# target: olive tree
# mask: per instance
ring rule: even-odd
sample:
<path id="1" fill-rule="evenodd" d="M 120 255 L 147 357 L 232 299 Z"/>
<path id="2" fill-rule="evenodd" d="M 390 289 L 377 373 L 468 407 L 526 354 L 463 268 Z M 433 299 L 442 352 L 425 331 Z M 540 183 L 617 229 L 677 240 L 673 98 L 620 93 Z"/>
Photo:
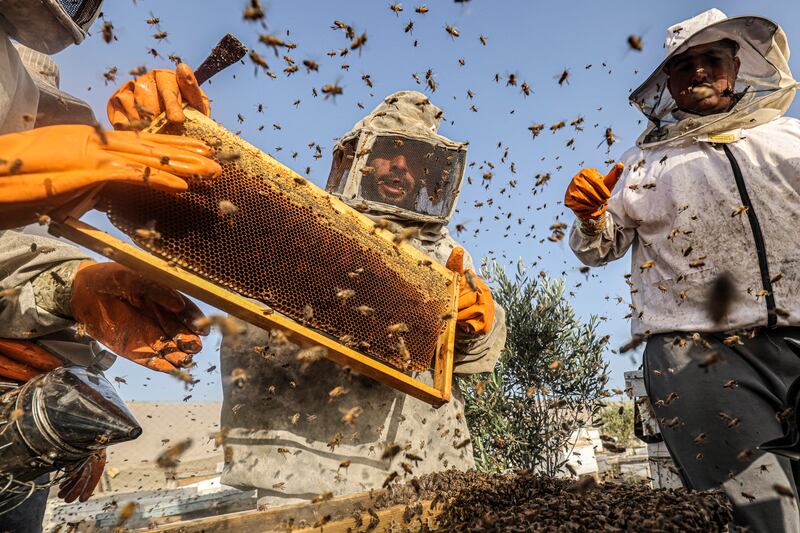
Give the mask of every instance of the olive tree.
<path id="1" fill-rule="evenodd" d="M 600 429 L 602 434 L 614 438 L 618 446 L 627 447 L 641 445 L 641 441 L 636 438 L 634 432 L 634 417 L 633 402 L 616 402 L 615 404 L 604 407 L 599 414 L 602 424 Z"/>
<path id="2" fill-rule="evenodd" d="M 595 316 L 584 322 L 580 321 L 564 295 L 564 280 L 552 280 L 543 273 L 531 277 L 520 260 L 513 279 L 497 264 L 484 265 L 481 274 L 492 282 L 492 293 L 497 303 L 505 309 L 508 332 L 506 345 L 494 372 L 468 376 L 460 382 L 465 398 L 466 417 L 470 428 L 476 462 L 480 470 L 499 471 L 515 468 L 534 469 L 552 475 L 564 468 L 574 430 L 595 421 L 606 396 L 607 366 L 602 357 L 607 338 L 603 338 L 597 333 L 598 320 Z"/>

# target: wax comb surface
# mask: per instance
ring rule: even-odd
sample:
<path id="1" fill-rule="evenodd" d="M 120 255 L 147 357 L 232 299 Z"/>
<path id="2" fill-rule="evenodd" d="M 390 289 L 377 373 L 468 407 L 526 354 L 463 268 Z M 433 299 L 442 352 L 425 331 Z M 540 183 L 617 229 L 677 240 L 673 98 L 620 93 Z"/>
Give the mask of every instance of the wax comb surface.
<path id="1" fill-rule="evenodd" d="M 209 186 L 193 185 L 188 192 L 177 195 L 126 185 L 106 186 L 101 203 L 113 224 L 150 252 L 231 290 L 263 302 L 299 323 L 323 333 L 360 352 L 401 369 L 421 371 L 431 367 L 434 355 L 439 351 L 448 318 L 454 316 L 451 273 L 407 245 L 396 245 L 385 231 L 376 231 L 371 221 L 224 128 L 193 110 L 187 110 L 187 120 L 181 130 L 160 129 L 161 133 L 178 133 L 200 139 L 215 147 L 217 159 L 223 167 L 222 177 Z"/>

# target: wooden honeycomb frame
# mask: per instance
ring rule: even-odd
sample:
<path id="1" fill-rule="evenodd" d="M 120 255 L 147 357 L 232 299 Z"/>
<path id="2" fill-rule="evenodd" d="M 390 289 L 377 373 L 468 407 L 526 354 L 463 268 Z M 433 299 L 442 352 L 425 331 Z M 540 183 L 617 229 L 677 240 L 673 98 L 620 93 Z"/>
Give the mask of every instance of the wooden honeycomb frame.
<path id="1" fill-rule="evenodd" d="M 270 308 L 207 280 L 173 263 L 160 258 L 108 234 L 81 221 L 80 217 L 95 206 L 102 185 L 67 208 L 51 215 L 50 231 L 133 269 L 148 277 L 189 295 L 258 327 L 283 330 L 293 342 L 304 348 L 316 345 L 325 347 L 328 359 L 436 407 L 450 400 L 452 384 L 453 353 L 456 321 L 454 312 L 441 333 L 432 366 L 434 384 L 431 386 L 389 365 L 355 350 L 326 335 L 309 328 L 286 316 L 275 312 Z M 375 232 L 390 243 L 395 236 L 390 232 L 375 229 L 375 224 L 368 218 L 309 182 L 307 186 L 310 194 L 323 196 L 337 211 L 358 221 L 365 231 Z M 450 280 L 448 297 L 451 311 L 457 310 L 458 276 L 406 242 L 397 246 L 403 253 L 419 261 L 424 261 L 441 274 Z M 221 127 L 195 110 L 186 108 L 187 120 L 206 122 L 216 128 Z M 291 171 L 256 148 L 244 143 L 249 150 L 285 171 Z M 163 116 L 154 122 L 149 131 L 160 132 L 166 123 Z"/>

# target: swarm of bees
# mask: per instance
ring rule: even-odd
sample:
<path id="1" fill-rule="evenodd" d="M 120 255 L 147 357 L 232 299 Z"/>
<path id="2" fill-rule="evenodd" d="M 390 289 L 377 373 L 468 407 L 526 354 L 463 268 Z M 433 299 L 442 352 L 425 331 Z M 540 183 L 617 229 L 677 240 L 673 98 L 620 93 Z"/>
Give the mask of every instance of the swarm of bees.
<path id="1" fill-rule="evenodd" d="M 491 516 L 492 527 L 499 530 L 512 530 L 529 521 L 559 523 L 567 521 L 592 527 L 599 526 L 609 530 L 630 527 L 629 515 L 634 513 L 638 523 L 675 523 L 675 530 L 708 531 L 726 527 L 726 523 L 732 516 L 731 505 L 724 495 L 713 491 L 691 493 L 670 489 L 655 491 L 631 485 L 610 483 L 598 484 L 594 478 L 587 476 L 577 480 L 553 478 L 524 471 L 512 474 L 491 474 L 474 471 L 460 472 L 454 469 L 420 476 L 404 484 L 395 484 L 387 495 L 356 520 L 356 524 L 388 507 L 401 506 L 406 509 L 405 517 L 410 521 L 417 519 L 414 502 L 430 501 L 430 508 L 438 510 L 437 527 L 449 531 L 465 531 L 485 529 L 486 517 Z M 692 509 L 691 525 L 676 518 L 677 509 Z M 386 486 L 396 481 L 399 475 L 392 473 L 384 480 Z M 786 495 L 791 491 L 782 486 L 774 489 L 776 493 Z M 604 441 L 603 446 L 616 447 L 612 442 Z M 611 507 L 618 511 L 612 514 L 606 510 Z"/>
<path id="2" fill-rule="evenodd" d="M 277 31 L 271 19 L 268 27 L 265 8 L 259 0 L 247 0 L 241 13 L 242 18 L 257 37 L 258 43 L 248 53 L 248 60 L 255 72 L 259 73 L 259 81 L 268 82 L 272 79 L 292 76 L 292 83 L 305 79 L 312 79 L 312 73 L 324 72 L 327 79 L 321 79 L 310 89 L 312 96 L 317 97 L 320 92 L 326 101 L 336 102 L 337 97 L 345 95 L 344 87 L 348 87 L 348 93 L 369 93 L 369 98 L 374 98 L 373 89 L 377 91 L 389 88 L 381 84 L 383 76 L 362 72 L 358 57 L 363 53 L 367 56 L 383 42 L 384 36 L 373 28 L 359 28 L 356 32 L 355 19 L 347 23 L 338 19 L 332 22 L 333 35 L 342 35 L 341 42 L 330 51 L 301 49 L 290 32 Z M 565 171 L 570 169 L 571 163 L 559 159 L 559 154 L 545 154 L 542 159 L 546 168 L 537 169 L 526 174 L 526 166 L 520 165 L 519 171 L 507 147 L 498 144 L 497 156 L 488 161 L 471 163 L 476 167 L 469 177 L 465 177 L 465 187 L 472 184 L 473 175 L 477 184 L 492 192 L 492 198 L 483 197 L 469 204 L 477 213 L 472 221 L 471 215 L 453 224 L 456 234 L 463 234 L 465 238 L 475 236 L 493 220 L 500 224 L 496 230 L 507 224 L 505 238 L 519 237 L 521 242 L 532 242 L 536 238 L 541 242 L 554 243 L 553 248 L 561 247 L 570 227 L 557 216 L 549 218 L 547 223 L 528 228 L 523 213 L 512 213 L 510 207 L 517 194 L 541 194 L 563 184 L 562 164 Z M 469 72 L 474 63 L 462 57 L 457 60 L 461 67 L 471 66 L 458 71 L 465 77 L 482 75 L 487 82 L 493 74 L 499 91 L 508 86 L 507 93 L 517 96 L 516 104 L 508 105 L 508 117 L 517 112 L 517 116 L 525 112 L 524 106 L 533 101 L 523 99 L 533 96 L 534 100 L 549 87 L 563 94 L 576 90 L 583 78 L 599 70 L 599 60 L 593 72 L 584 73 L 579 66 L 570 65 L 554 77 L 561 89 L 556 88 L 550 78 L 552 71 L 546 73 L 544 84 L 519 70 L 508 74 L 513 69 L 504 65 L 489 72 Z M 552 132 L 552 139 L 559 139 L 559 146 L 573 148 L 581 146 L 580 132 L 598 128 L 597 134 L 585 134 L 592 137 L 591 146 L 603 135 L 598 147 L 605 145 L 606 153 L 619 148 L 619 138 L 612 127 L 599 120 L 597 125 L 591 114 L 579 116 L 570 122 L 569 119 L 551 122 L 561 117 L 549 117 L 542 111 L 530 107 L 531 114 L 524 117 L 527 122 L 516 127 L 527 127 L 532 139 L 536 139 L 546 127 Z M 441 94 L 442 99 L 458 94 L 452 105 L 466 102 L 462 110 L 469 110 L 468 117 L 480 119 L 489 107 L 485 100 L 487 96 L 482 87 L 475 86 L 465 92 L 451 77 L 446 74 L 447 70 L 436 64 L 424 64 L 411 76 L 425 92 Z M 423 29 L 427 18 L 437 16 L 435 7 L 433 13 L 424 5 L 411 6 L 393 2 L 388 5 L 388 12 L 381 6 L 383 17 L 395 24 L 396 30 L 404 39 L 405 46 L 416 47 L 420 44 L 415 38 L 426 39 Z M 334 434 L 328 441 L 331 451 L 349 440 L 347 434 L 362 424 L 366 414 L 359 420 L 366 407 L 347 404 L 356 388 L 345 384 L 328 390 L 326 399 L 344 426 L 343 432 Z M 497 54 L 492 50 L 500 40 L 493 36 L 471 31 L 466 24 L 460 24 L 466 39 L 460 40 L 462 32 L 454 25 L 440 22 L 433 27 L 436 37 L 449 46 L 471 46 L 482 52 Z M 722 275 L 714 279 L 710 287 L 711 295 L 707 300 L 707 314 L 715 324 L 723 323 L 736 299 L 737 289 L 729 277 Z M 376 309 L 359 303 L 358 290 L 350 287 L 349 282 L 356 284 L 364 269 L 354 269 L 348 279 L 330 288 L 331 300 L 359 319 L 375 317 Z M 707 266 L 705 256 L 689 243 L 690 235 L 681 232 L 686 228 L 682 228 L 670 238 L 670 243 L 675 242 L 686 259 L 686 268 L 701 272 Z M 160 48 L 150 48 L 149 54 L 156 58 L 167 58 L 167 51 L 159 47 L 169 46 L 169 33 L 161 28 L 161 19 L 152 15 L 145 21 L 149 28 L 146 34 L 153 37 L 150 45 Z M 411 474 L 413 465 L 423 458 L 409 451 L 405 454 L 406 460 L 389 473 L 383 485 L 388 486 L 396 483 L 402 476 Z M 305 348 L 292 355 L 295 366 L 307 370 L 312 363 L 325 357 L 324 350 Z M 167 450 L 157 463 L 164 468 L 174 468 L 180 456 L 191 443 L 181 443 Z M 407 323 L 397 322 L 381 333 L 397 337 L 397 351 L 404 355 L 408 350 L 402 335 L 408 331 Z M 723 360 L 721 354 L 707 350 L 697 363 L 702 369 L 713 372 L 716 365 Z M 110 45 L 119 41 L 117 34 L 123 36 L 109 20 L 103 20 L 100 32 L 103 40 Z M 156 242 L 161 236 L 154 225 L 138 229 L 135 235 L 144 242 Z M 228 377 L 237 388 L 250 386 L 249 373 L 238 367 Z M 218 215 L 230 219 L 238 213 L 239 209 L 232 201 L 224 200 L 217 204 Z M 412 241 L 419 237 L 416 229 L 398 231 L 394 237 L 395 244 L 399 246 L 407 241 Z M 657 184 L 653 182 L 630 185 L 625 193 L 645 194 L 656 189 Z M 649 260 L 633 267 L 642 274 L 653 275 L 658 274 L 655 260 Z M 619 348 L 620 353 L 632 351 L 648 340 L 646 336 L 638 336 Z M 749 207 L 730 205 L 730 218 L 746 221 Z M 630 34 L 626 41 L 630 49 L 639 52 L 643 50 L 644 44 L 641 35 Z M 288 420 L 292 427 L 301 427 L 306 416 L 317 416 L 290 412 L 283 420 Z M 736 347 L 748 337 L 742 332 L 725 337 L 724 344 Z M 119 74 L 117 67 L 110 67 L 102 75 L 106 84 L 117 83 Z M 277 136 L 285 129 L 290 129 L 290 123 L 286 118 L 273 122 L 272 134 Z M 457 450 L 466 450 L 471 440 L 463 435 L 458 437 L 450 436 Z M 730 428 L 738 427 L 740 420 L 736 416 L 720 413 L 720 419 Z M 220 150 L 215 156 L 224 163 L 239 160 L 239 155 Z M 228 328 L 226 335 L 233 336 L 239 334 L 239 326 L 222 326 L 222 321 L 215 318 L 209 322 Z M 272 71 L 264 57 L 272 49 L 279 66 Z M 131 66 L 127 65 L 123 72 L 127 71 L 133 76 L 140 76 L 148 71 L 144 65 L 127 70 Z M 244 114 L 238 114 L 242 129 L 254 128 L 252 114 L 245 123 Z M 775 492 L 782 496 L 791 497 L 793 491 L 782 485 L 776 485 Z M 756 287 L 748 293 L 752 297 L 764 299 L 769 293 Z M 303 159 L 302 147 L 288 146 L 285 153 L 299 154 L 298 161 Z M 660 283 L 654 287 L 658 295 L 672 290 L 668 283 Z M 680 417 L 669 417 L 664 423 L 679 428 L 683 423 Z M 0 300 L 16 298 L 17 293 L 11 290 L 2 290 L 0 294 Z M 751 460 L 752 449 L 739 450 L 740 461 Z M 464 126 L 466 120 L 463 114 L 453 116 L 455 127 Z M 309 305 L 304 308 L 305 319 L 310 322 L 313 318 L 315 310 Z M 364 97 L 356 104 L 360 109 L 369 109 L 371 99 Z M 563 370 L 563 363 L 557 359 L 550 363 L 554 372 Z M 325 159 L 320 145 L 316 144 L 312 157 Z M 732 389 L 738 386 L 735 380 L 720 382 L 725 389 Z M 374 168 L 363 166 L 360 170 L 365 177 L 374 174 Z M 527 208 L 530 212 L 548 208 L 547 204 L 532 205 Z M 259 352 L 259 357 L 269 361 L 272 356 L 268 350 Z M 588 278 L 598 275 L 585 268 L 578 271 Z M 561 209 L 561 197 L 550 203 L 550 208 Z M 694 295 L 676 291 L 676 298 L 683 300 Z M 549 140 L 550 135 L 546 135 L 531 146 L 536 147 Z M 302 94 L 298 93 L 288 101 L 294 100 L 294 105 L 298 107 Z M 662 404 L 668 406 L 677 399 L 667 395 Z M 354 75 L 359 76 L 363 85 L 356 79 L 356 90 L 349 77 Z M 596 489 L 582 486 L 574 489 L 580 493 Z M 320 502 L 328 500 L 329 495 L 326 491 L 318 497 Z M 330 67 L 341 73 L 342 79 L 330 74 Z M 471 274 L 468 278 L 469 286 L 478 289 Z M 349 460 L 341 463 L 340 469 L 346 470 L 351 464 Z M 297 180 L 297 186 L 306 185 L 308 177 Z M 699 433 L 696 438 L 703 442 L 707 440 L 705 433 Z M 40 224 L 48 224 L 47 215 L 41 215 Z M 637 170 L 646 164 L 643 160 L 631 169 Z M 688 336 L 683 342 L 690 345 L 695 341 Z M 171 60 L 179 61 L 181 57 L 170 53 Z M 566 133 L 575 135 L 568 139 L 559 137 Z M 125 377 L 117 377 L 118 384 L 125 383 Z M 396 451 L 387 460 L 399 456 L 400 451 Z M 270 104 L 267 113 L 271 113 L 276 106 Z M 266 131 L 270 132 L 269 123 L 265 119 Z M 276 482 L 276 487 L 283 488 L 283 482 Z M 603 69 L 611 69 L 606 63 L 602 63 Z M 632 317 L 641 311 L 632 309 Z M 589 70 L 592 65 L 587 63 L 584 70 Z M 308 166 L 306 174 L 310 174 L 312 166 Z M 641 288 L 631 286 L 632 291 L 637 291 Z M 537 95 L 533 92 L 532 87 L 537 87 Z M 280 452 L 288 458 L 292 454 Z M 665 156 L 660 162 L 662 166 L 666 160 Z M 605 446 L 614 448 L 613 442 Z M 348 94 L 342 100 L 348 99 L 352 95 Z M 177 32 L 171 34 L 174 41 Z M 259 106 L 259 112 L 263 112 L 263 106 Z M 334 82 L 322 84 L 323 80 Z M 298 53 L 291 52 L 299 47 Z M 659 191 L 664 185 L 658 184 Z M 572 77 L 570 68 L 576 75 Z M 305 102 L 300 111 L 307 106 Z M 411 16 L 415 20 L 406 20 Z M 531 82 L 523 81 L 527 77 Z"/>

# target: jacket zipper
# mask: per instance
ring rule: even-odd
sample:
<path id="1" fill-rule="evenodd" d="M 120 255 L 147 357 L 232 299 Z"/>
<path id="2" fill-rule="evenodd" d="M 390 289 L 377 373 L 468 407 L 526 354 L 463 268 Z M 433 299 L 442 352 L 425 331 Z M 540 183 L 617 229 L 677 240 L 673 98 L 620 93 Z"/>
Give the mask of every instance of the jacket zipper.
<path id="1" fill-rule="evenodd" d="M 767 258 L 765 243 L 761 227 L 749 196 L 741 170 L 736 159 L 727 144 L 721 145 L 730 163 L 741 200 L 743 205 L 747 208 L 746 212 L 754 239 L 763 289 L 767 292 L 765 299 L 767 307 L 767 326 L 774 329 L 777 325 L 777 318 L 776 307 Z"/>

